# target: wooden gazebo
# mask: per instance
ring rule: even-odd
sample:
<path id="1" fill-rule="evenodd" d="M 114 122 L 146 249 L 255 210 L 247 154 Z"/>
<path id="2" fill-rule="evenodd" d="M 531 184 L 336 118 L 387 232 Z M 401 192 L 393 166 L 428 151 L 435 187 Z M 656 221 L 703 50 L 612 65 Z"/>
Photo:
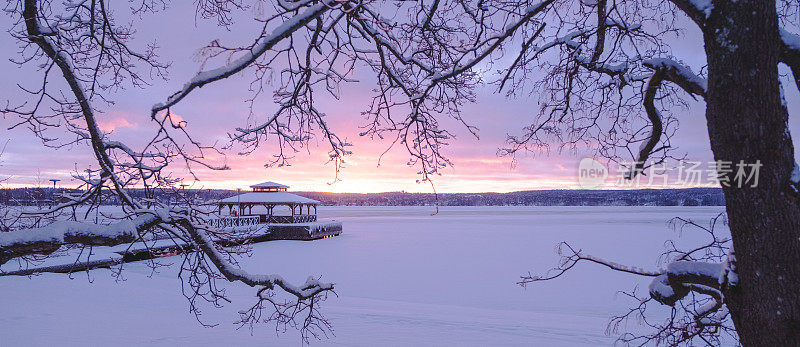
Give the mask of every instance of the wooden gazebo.
<path id="1" fill-rule="evenodd" d="M 259 223 L 298 223 L 315 222 L 317 218 L 317 208 L 319 201 L 307 198 L 287 192 L 288 186 L 273 182 L 265 182 L 251 185 L 252 191 L 223 199 L 218 202 L 220 215 L 227 211 L 229 215 L 242 216 L 259 216 Z M 291 210 L 291 214 L 280 215 L 275 213 L 275 207 L 286 206 Z"/>

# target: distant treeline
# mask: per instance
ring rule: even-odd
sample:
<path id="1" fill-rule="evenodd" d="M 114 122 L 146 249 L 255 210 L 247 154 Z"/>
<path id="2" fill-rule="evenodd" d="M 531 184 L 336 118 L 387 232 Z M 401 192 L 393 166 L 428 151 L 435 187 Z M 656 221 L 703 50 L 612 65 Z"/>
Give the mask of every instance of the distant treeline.
<path id="1" fill-rule="evenodd" d="M 522 191 L 507 193 L 445 193 L 441 194 L 394 192 L 360 194 L 346 193 L 297 192 L 296 194 L 321 201 L 323 205 L 390 206 L 433 205 L 437 203 L 442 206 L 499 206 L 510 205 L 533 206 L 604 206 L 609 205 L 632 206 L 725 206 L 724 197 L 721 188 L 691 188 L 685 189 L 609 190 L 544 190 Z"/>
<path id="2" fill-rule="evenodd" d="M 691 188 L 687 189 L 604 190 L 544 190 L 522 191 L 507 193 L 441 193 L 443 194 L 394 192 L 358 194 L 360 193 L 294 192 L 299 195 L 318 200 L 324 205 L 363 206 L 413 206 L 438 204 L 442 206 L 495 206 L 510 205 L 533 206 L 605 206 L 609 205 L 630 206 L 724 206 L 724 198 L 721 188 Z M 236 195 L 238 191 L 212 189 L 158 190 L 130 189 L 129 193 L 135 197 L 145 197 L 164 203 L 174 203 L 181 200 L 190 200 L 196 203 L 209 202 Z M 0 205 L 33 205 L 50 203 L 54 201 L 66 201 L 65 195 L 79 195 L 80 191 L 68 189 L 37 188 L 17 188 L 13 189 L 0 189 Z M 102 197 L 102 205 L 119 205 L 118 198 L 108 194 Z"/>

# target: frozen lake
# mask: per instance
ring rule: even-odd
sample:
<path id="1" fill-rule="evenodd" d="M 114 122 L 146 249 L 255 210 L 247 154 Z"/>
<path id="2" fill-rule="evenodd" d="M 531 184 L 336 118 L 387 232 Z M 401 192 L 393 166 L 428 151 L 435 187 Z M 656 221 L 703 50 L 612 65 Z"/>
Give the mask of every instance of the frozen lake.
<path id="1" fill-rule="evenodd" d="M 680 216 L 704 224 L 725 209 L 721 207 L 444 207 L 432 217 L 433 207 L 320 207 L 320 217 L 342 220 L 345 232 L 338 237 L 313 241 L 276 241 L 254 245 L 253 257 L 243 260 L 244 268 L 252 273 L 278 273 L 296 283 L 302 283 L 308 275 L 322 276 L 322 280 L 336 283 L 338 297 L 331 296 L 321 309 L 332 322 L 335 336 L 311 345 L 381 346 L 386 345 L 612 345 L 617 335 L 605 335 L 607 320 L 631 304 L 631 300 L 615 294 L 620 290 L 632 290 L 637 284 L 644 294 L 650 279 L 610 271 L 593 264 L 583 263 L 561 278 L 523 288 L 515 284 L 519 276 L 529 271 L 541 274 L 559 261 L 553 247 L 560 241 L 567 241 L 593 255 L 654 270 L 665 240 L 680 237 L 666 224 L 669 219 Z M 126 281 L 116 283 L 107 270 L 91 271 L 72 275 L 49 274 L 33 277 L 0 277 L 0 345 L 214 345 L 301 345 L 298 333 L 291 331 L 277 336 L 272 326 L 263 326 L 251 335 L 248 329 L 235 330 L 236 311 L 253 305 L 255 290 L 240 285 L 228 286 L 232 303 L 221 309 L 205 308 L 203 321 L 220 324 L 214 328 L 202 328 L 196 321 L 180 291 L 175 265 L 150 276 L 151 270 L 142 263 L 126 264 Z M 681 243 L 702 240 L 700 233 L 683 233 Z"/>

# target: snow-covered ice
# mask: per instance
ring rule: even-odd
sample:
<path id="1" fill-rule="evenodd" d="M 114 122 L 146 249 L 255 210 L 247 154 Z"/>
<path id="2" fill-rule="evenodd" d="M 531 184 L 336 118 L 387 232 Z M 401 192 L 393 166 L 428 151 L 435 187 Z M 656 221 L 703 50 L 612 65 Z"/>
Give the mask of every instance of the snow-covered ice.
<path id="1" fill-rule="evenodd" d="M 333 324 L 335 336 L 311 344 L 356 346 L 397 345 L 611 345 L 617 337 L 604 335 L 609 317 L 620 313 L 632 302 L 615 292 L 637 287 L 644 296 L 651 279 L 613 272 L 593 264 L 581 264 L 561 278 L 521 288 L 514 283 L 526 272 L 540 273 L 556 265 L 555 243 L 564 241 L 591 254 L 620 263 L 656 270 L 664 241 L 679 236 L 667 226 L 668 219 L 678 216 L 704 223 L 722 211 L 724 207 L 441 207 L 438 215 L 431 216 L 432 207 L 320 207 L 321 217 L 344 221 L 344 232 L 341 236 L 313 241 L 275 241 L 254 245 L 254 255 L 243 262 L 244 269 L 252 273 L 277 273 L 294 283 L 302 283 L 309 274 L 336 284 L 337 297 L 331 297 L 321 308 Z M 204 308 L 202 320 L 220 325 L 205 329 L 196 322 L 180 292 L 174 264 L 149 277 L 151 271 L 142 263 L 127 263 L 123 282 L 115 282 L 106 269 L 89 272 L 71 275 L 48 274 L 37 277 L 0 277 L 0 346 L 31 345 L 300 345 L 298 333 L 276 334 L 272 326 L 264 326 L 254 331 L 235 329 L 236 312 L 253 304 L 254 290 L 238 284 L 228 288 L 233 303 L 222 309 Z M 679 243 L 699 242 L 702 235 L 685 231 Z M 178 256 L 161 260 L 166 263 L 179 261 Z"/>

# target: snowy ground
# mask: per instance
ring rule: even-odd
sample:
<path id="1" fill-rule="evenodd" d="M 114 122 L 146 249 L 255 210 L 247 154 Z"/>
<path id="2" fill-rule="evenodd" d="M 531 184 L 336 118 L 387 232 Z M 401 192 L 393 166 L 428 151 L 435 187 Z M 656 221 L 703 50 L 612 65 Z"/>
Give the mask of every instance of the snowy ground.
<path id="1" fill-rule="evenodd" d="M 666 226 L 669 219 L 678 216 L 705 223 L 724 209 L 720 207 L 446 207 L 433 217 L 431 207 L 320 207 L 321 217 L 344 221 L 344 233 L 338 237 L 313 241 L 276 241 L 255 245 L 254 255 L 243 263 L 250 272 L 279 273 L 299 284 L 309 275 L 323 275 L 322 280 L 335 282 L 339 297 L 330 298 L 322 308 L 333 324 L 335 336 L 311 344 L 373 346 L 396 345 L 611 345 L 617 336 L 604 334 L 609 317 L 624 310 L 631 302 L 615 292 L 638 286 L 644 294 L 649 280 L 610 271 L 585 263 L 561 278 L 524 289 L 514 284 L 525 271 L 541 272 L 555 265 L 558 259 L 552 246 L 563 239 L 595 256 L 654 269 L 665 240 L 680 236 Z M 300 345 L 300 339 L 294 331 L 277 335 L 271 326 L 255 330 L 235 330 L 236 311 L 252 304 L 254 290 L 240 286 L 229 287 L 232 303 L 221 309 L 205 308 L 202 320 L 220 324 L 214 328 L 202 328 L 188 311 L 173 265 L 148 278 L 151 270 L 142 264 L 127 264 L 124 283 L 115 282 L 106 269 L 71 276 L 55 274 L 37 276 L 0 278 L 0 346 L 31 345 Z M 700 234 L 683 233 L 681 243 L 700 240 Z"/>

